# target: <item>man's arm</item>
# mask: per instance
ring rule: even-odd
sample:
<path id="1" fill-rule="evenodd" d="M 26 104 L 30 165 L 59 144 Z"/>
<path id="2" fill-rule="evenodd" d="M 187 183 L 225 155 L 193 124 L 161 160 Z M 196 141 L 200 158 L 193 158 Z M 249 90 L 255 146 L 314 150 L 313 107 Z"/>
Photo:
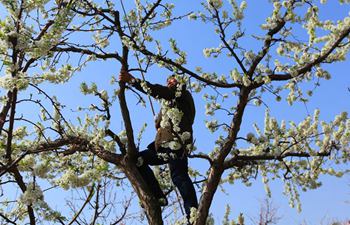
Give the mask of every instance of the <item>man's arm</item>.
<path id="1" fill-rule="evenodd" d="M 141 80 L 136 78 L 130 74 L 130 73 L 123 69 L 121 69 L 119 77 L 119 80 L 130 84 L 138 90 L 146 94 L 148 94 L 155 98 L 161 98 L 167 100 L 171 100 L 175 98 L 175 90 L 173 90 L 165 86 L 164 86 L 157 84 L 152 84 L 146 81 L 144 83 L 144 88 Z"/>

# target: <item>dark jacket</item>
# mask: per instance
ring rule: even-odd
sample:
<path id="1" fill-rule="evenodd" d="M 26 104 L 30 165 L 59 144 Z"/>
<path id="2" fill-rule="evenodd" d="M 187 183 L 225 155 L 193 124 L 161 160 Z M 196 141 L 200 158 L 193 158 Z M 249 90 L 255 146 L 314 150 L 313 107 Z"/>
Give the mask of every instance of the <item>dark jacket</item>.
<path id="1" fill-rule="evenodd" d="M 176 88 L 171 88 L 157 84 L 152 84 L 146 81 L 147 89 L 148 87 L 151 96 L 157 99 L 163 99 L 169 101 L 171 105 L 171 107 L 175 107 L 183 113 L 183 115 L 179 124 L 180 131 L 178 134 L 188 131 L 191 135 L 190 139 L 186 140 L 185 145 L 192 144 L 193 140 L 193 133 L 192 126 L 194 122 L 195 114 L 195 107 L 193 99 L 191 93 L 183 86 L 180 97 L 176 97 Z M 156 139 L 156 147 L 157 149 L 162 142 L 172 141 L 170 140 L 178 135 L 172 130 L 171 131 L 162 129 L 160 125 L 163 116 L 161 112 L 158 115 L 156 121 L 157 134 Z M 136 78 L 132 85 L 134 87 L 138 90 L 146 94 L 146 91 L 142 88 L 141 83 L 142 81 Z M 172 133 L 172 137 L 169 137 L 169 133 Z"/>

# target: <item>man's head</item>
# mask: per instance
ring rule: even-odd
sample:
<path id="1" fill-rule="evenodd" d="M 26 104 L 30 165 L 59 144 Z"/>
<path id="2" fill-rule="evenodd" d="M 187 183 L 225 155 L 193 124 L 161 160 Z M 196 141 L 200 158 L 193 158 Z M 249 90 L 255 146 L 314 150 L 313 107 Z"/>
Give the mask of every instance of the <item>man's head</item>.
<path id="1" fill-rule="evenodd" d="M 178 83 L 178 82 L 175 76 L 171 76 L 167 78 L 167 87 L 171 88 L 175 88 Z"/>

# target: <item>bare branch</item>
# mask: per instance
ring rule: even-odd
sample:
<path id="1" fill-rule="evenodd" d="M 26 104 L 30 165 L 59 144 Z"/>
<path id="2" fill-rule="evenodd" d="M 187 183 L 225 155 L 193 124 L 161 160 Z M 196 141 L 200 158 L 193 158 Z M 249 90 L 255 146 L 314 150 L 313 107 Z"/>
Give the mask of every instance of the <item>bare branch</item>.
<path id="1" fill-rule="evenodd" d="M 69 223 L 67 223 L 67 225 L 71 225 L 75 222 L 86 206 L 90 201 L 94 194 L 95 184 L 91 187 L 91 188 L 88 196 L 85 201 L 81 207 L 75 214 Z"/>
<path id="2" fill-rule="evenodd" d="M 8 223 L 10 224 L 17 225 L 17 223 L 11 220 L 2 213 L 0 211 L 0 216 Z"/>
<path id="3" fill-rule="evenodd" d="M 199 158 L 207 160 L 210 164 L 211 166 L 213 163 L 213 162 L 211 158 L 207 155 L 203 153 L 198 153 L 200 154 L 191 154 L 187 156 L 190 158 Z"/>

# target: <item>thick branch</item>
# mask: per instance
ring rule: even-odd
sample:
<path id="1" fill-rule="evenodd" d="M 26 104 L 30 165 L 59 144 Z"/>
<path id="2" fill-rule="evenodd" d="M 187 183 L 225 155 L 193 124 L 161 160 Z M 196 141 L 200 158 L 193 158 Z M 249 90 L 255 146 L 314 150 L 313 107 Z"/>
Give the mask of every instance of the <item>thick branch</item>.
<path id="1" fill-rule="evenodd" d="M 265 39 L 264 45 L 262 49 L 257 56 L 253 61 L 251 66 L 250 67 L 248 72 L 247 73 L 251 78 L 258 65 L 265 56 L 269 50 L 270 46 L 272 42 L 272 37 L 282 29 L 286 23 L 285 20 L 282 19 L 278 21 L 277 24 L 273 29 L 269 30 L 268 35 L 270 38 Z"/>
<path id="2" fill-rule="evenodd" d="M 215 161 L 220 164 L 222 164 L 227 156 L 230 152 L 234 143 L 235 143 L 238 133 L 240 129 L 245 109 L 247 105 L 249 97 L 250 89 L 243 88 L 240 93 L 239 100 L 238 105 L 237 103 L 236 111 L 232 120 L 230 128 L 229 134 L 225 143 L 216 160 Z"/>
<path id="3" fill-rule="evenodd" d="M 238 133 L 240 129 L 243 116 L 245 108 L 248 102 L 248 98 L 249 96 L 250 90 L 246 88 L 242 88 L 240 93 L 239 100 L 236 111 L 232 120 L 231 126 L 227 140 L 224 145 L 222 149 L 218 154 L 211 166 L 207 182 L 203 190 L 203 191 L 198 210 L 198 218 L 195 223 L 195 225 L 204 225 L 208 216 L 210 206 L 214 197 L 216 191 L 221 179 L 221 177 L 224 171 L 223 163 L 228 154 L 229 154 L 232 147 L 236 140 Z"/>
<path id="4" fill-rule="evenodd" d="M 108 129 L 106 130 L 106 134 L 112 138 L 118 145 L 123 155 L 127 154 L 126 153 L 126 148 L 125 146 L 121 141 L 118 135 L 115 134 L 112 130 Z"/>
<path id="5" fill-rule="evenodd" d="M 120 90 L 118 94 L 119 103 L 123 119 L 125 125 L 126 133 L 128 141 L 128 147 L 127 156 L 131 158 L 131 159 L 135 158 L 137 154 L 137 150 L 134 139 L 133 132 L 132 124 L 131 122 L 129 110 L 126 102 L 125 95 L 125 82 L 121 81 L 119 82 Z M 122 59 L 120 62 L 122 63 L 122 67 L 124 70 L 128 70 L 128 57 L 129 51 L 128 47 L 123 45 L 122 50 Z M 120 40 L 122 40 L 125 35 L 122 30 L 121 27 L 120 19 L 120 15 L 118 11 L 116 11 L 114 17 L 115 15 L 115 20 L 114 22 L 117 28 Z M 121 1 L 123 8 L 123 2 Z"/>
<path id="6" fill-rule="evenodd" d="M 71 136 L 66 136 L 68 137 L 61 138 L 54 141 L 49 142 L 41 143 L 26 150 L 28 154 L 35 154 L 43 152 L 47 152 L 51 151 L 56 150 L 64 146 L 70 145 L 72 146 L 70 150 L 72 155 L 75 152 L 83 152 L 90 151 L 102 159 L 115 165 L 120 166 L 120 164 L 123 158 L 122 155 L 106 151 L 102 147 L 98 145 L 94 145 L 90 144 L 88 140 L 83 139 L 79 137 Z"/>
<path id="7" fill-rule="evenodd" d="M 12 224 L 17 225 L 17 223 L 16 223 L 13 221 L 12 221 L 7 217 L 1 213 L 0 212 L 0 216 L 9 224 Z"/>
<path id="8" fill-rule="evenodd" d="M 226 169 L 237 166 L 238 165 L 244 165 L 258 161 L 276 160 L 281 161 L 286 158 L 289 157 L 309 158 L 310 157 L 325 157 L 330 155 L 332 151 L 328 151 L 326 152 L 319 152 L 314 155 L 309 154 L 311 153 L 303 152 L 287 152 L 283 154 L 279 155 L 269 154 L 255 155 L 247 156 L 243 156 L 237 155 L 230 159 L 226 161 L 225 161 L 224 165 L 225 169 Z"/>
<path id="9" fill-rule="evenodd" d="M 167 57 L 155 54 L 144 48 L 140 48 L 139 46 L 132 46 L 134 47 L 143 54 L 147 56 L 150 56 L 157 60 L 161 61 L 169 65 L 173 66 L 177 68 L 183 72 L 198 80 L 203 82 L 209 85 L 212 85 L 217 87 L 228 88 L 237 87 L 241 87 L 241 85 L 236 83 L 229 84 L 225 83 L 220 83 L 206 79 L 202 77 L 194 72 L 186 68 L 180 64 L 175 62 Z"/>
<path id="10" fill-rule="evenodd" d="M 80 53 L 88 55 L 92 55 L 96 57 L 97 58 L 104 59 L 108 59 L 113 58 L 119 60 L 117 61 L 121 61 L 122 59 L 119 55 L 118 53 L 98 53 L 88 49 L 84 49 L 76 47 L 71 46 L 67 47 L 60 47 L 56 46 L 52 48 L 51 51 L 62 52 L 71 52 Z"/>
<path id="11" fill-rule="evenodd" d="M 154 3 L 152 7 L 142 19 L 140 23 L 140 27 L 142 27 L 144 24 L 150 17 L 157 7 L 158 7 L 162 0 L 156 0 L 158 1 Z"/>
<path id="12" fill-rule="evenodd" d="M 12 147 L 12 142 L 14 125 L 16 108 L 17 94 L 17 89 L 14 89 L 13 91 L 13 95 L 11 101 L 12 99 L 11 106 L 10 116 L 9 123 L 9 127 L 7 139 L 6 151 L 6 155 L 5 157 L 10 161 L 11 161 Z"/>
<path id="13" fill-rule="evenodd" d="M 39 41 L 47 32 L 50 27 L 54 24 L 54 20 L 49 20 L 45 25 L 36 38 L 34 38 L 35 41 Z"/>
<path id="14" fill-rule="evenodd" d="M 199 158 L 207 160 L 210 164 L 211 166 L 213 163 L 213 161 L 208 155 L 201 153 L 197 154 L 191 154 L 187 157 L 192 158 Z"/>
<path id="15" fill-rule="evenodd" d="M 26 156 L 28 152 L 26 151 L 14 160 L 12 162 L 9 166 L 5 166 L 2 168 L 0 168 L 0 177 L 1 177 L 6 173 L 10 171 L 16 166 L 17 166 L 18 163 Z"/>
<path id="16" fill-rule="evenodd" d="M 0 136 L 1 134 L 3 129 L 4 123 L 5 125 L 6 118 L 11 107 L 11 105 L 13 93 L 12 91 L 8 91 L 7 96 L 8 100 L 7 98 L 6 104 L 3 107 L 0 113 Z"/>

